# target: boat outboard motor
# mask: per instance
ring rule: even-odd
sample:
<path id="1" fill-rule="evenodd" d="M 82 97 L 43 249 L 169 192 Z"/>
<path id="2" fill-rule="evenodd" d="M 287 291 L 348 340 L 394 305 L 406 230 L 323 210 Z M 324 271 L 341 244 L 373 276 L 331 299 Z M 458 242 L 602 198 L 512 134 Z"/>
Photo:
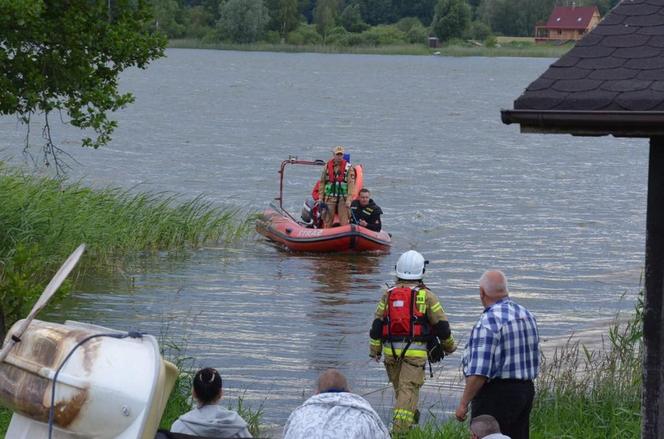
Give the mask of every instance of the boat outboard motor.
<path id="1" fill-rule="evenodd" d="M 48 438 L 50 412 L 54 377 L 59 368 L 55 385 L 52 435 L 53 439 L 153 439 L 179 370 L 172 364 L 162 359 L 156 339 L 149 335 L 129 334 L 98 326 L 68 321 L 62 324 L 33 320 L 0 366 L 0 404 L 14 412 L 6 437 L 14 439 Z M 7 340 L 15 331 L 18 321 L 8 333 Z"/>
<path id="2" fill-rule="evenodd" d="M 301 212 L 301 218 L 304 224 L 308 227 L 313 227 L 316 221 L 315 220 L 316 213 L 315 210 L 315 202 L 312 198 L 307 198 L 304 203 Z"/>

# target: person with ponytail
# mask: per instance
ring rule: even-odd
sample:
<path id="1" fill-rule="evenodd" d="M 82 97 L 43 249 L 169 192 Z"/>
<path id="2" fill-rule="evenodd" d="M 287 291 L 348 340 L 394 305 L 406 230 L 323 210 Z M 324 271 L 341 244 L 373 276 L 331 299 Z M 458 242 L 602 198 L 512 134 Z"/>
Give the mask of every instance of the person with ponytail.
<path id="1" fill-rule="evenodd" d="M 196 408 L 179 417 L 173 424 L 170 431 L 176 433 L 182 433 L 190 435 L 205 437 L 241 438 L 252 438 L 246 423 L 236 412 L 222 407 L 219 403 L 223 395 L 222 384 L 222 379 L 218 371 L 212 368 L 205 368 L 198 371 L 194 376 L 192 392 L 193 399 L 197 406 Z"/>

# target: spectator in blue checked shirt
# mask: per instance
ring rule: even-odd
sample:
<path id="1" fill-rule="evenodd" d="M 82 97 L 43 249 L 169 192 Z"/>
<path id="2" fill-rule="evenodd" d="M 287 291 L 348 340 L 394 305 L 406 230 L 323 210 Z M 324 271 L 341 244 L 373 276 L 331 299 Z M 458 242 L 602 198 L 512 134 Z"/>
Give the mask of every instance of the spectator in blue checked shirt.
<path id="1" fill-rule="evenodd" d="M 534 396 L 534 387 L 533 380 L 538 376 L 539 362 L 539 339 L 536 319 L 527 309 L 513 301 L 509 296 L 506 277 L 501 271 L 486 271 L 480 279 L 480 299 L 485 309 L 478 322 L 473 328 L 466 346 L 462 363 L 466 382 L 461 400 L 456 410 L 456 418 L 460 421 L 465 420 L 470 403 L 472 418 L 485 414 L 492 415 L 499 423 L 502 433 L 514 439 L 529 439 L 529 418 Z"/>

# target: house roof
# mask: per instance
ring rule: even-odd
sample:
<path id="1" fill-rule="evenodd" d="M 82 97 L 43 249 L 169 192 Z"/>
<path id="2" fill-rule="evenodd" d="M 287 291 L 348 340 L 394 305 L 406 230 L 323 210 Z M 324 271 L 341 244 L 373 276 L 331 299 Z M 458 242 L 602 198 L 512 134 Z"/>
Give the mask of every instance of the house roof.
<path id="1" fill-rule="evenodd" d="M 570 7 L 556 6 L 552 12 L 546 24 L 545 28 L 578 29 L 582 30 L 587 28 L 595 12 L 599 13 L 596 6 L 582 7 Z"/>
<path id="2" fill-rule="evenodd" d="M 502 110 L 503 123 L 520 123 L 523 131 L 554 132 L 569 132 L 574 134 L 638 136 L 664 135 L 664 0 L 624 0 L 601 21 L 597 27 L 578 42 L 570 51 L 555 62 L 537 79 L 530 84 L 525 91 L 514 103 L 514 110 Z"/>

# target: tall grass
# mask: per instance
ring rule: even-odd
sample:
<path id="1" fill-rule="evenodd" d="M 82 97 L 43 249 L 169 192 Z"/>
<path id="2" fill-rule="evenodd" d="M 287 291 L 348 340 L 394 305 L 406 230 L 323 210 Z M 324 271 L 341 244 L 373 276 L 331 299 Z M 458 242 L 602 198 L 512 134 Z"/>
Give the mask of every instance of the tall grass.
<path id="1" fill-rule="evenodd" d="M 83 241 L 88 249 L 82 266 L 94 269 L 112 269 L 127 256 L 160 250 L 179 250 L 198 246 L 205 242 L 237 238 L 250 230 L 250 222 L 241 219 L 239 210 L 216 207 L 202 197 L 183 201 L 179 196 L 166 193 L 136 193 L 115 188 L 94 190 L 77 183 L 69 183 L 45 177 L 37 177 L 2 167 L 0 162 L 0 337 L 4 337 L 4 330 L 27 311 L 65 257 Z"/>
<path id="2" fill-rule="evenodd" d="M 556 352 L 551 359 L 544 362 L 541 375 L 537 383 L 537 397 L 531 418 L 532 438 L 636 438 L 640 436 L 641 412 L 643 328 L 643 303 L 641 295 L 637 301 L 633 318 L 626 322 L 617 321 L 609 328 L 607 345 L 593 351 L 578 343 L 570 343 Z"/>
<path id="3" fill-rule="evenodd" d="M 203 242 L 235 237 L 246 229 L 246 225 L 236 223 L 238 213 L 236 209 L 222 209 L 201 197 L 183 201 L 178 195 L 163 193 L 137 193 L 115 188 L 94 190 L 76 183 L 70 184 L 46 177 L 36 177 L 13 171 L 0 173 L 0 225 L 0 249 L 12 248 L 18 243 L 39 243 L 43 250 L 62 256 L 82 242 L 86 242 L 90 253 L 99 258 L 107 258 L 114 255 L 146 250 L 173 249 L 199 245 Z"/>

